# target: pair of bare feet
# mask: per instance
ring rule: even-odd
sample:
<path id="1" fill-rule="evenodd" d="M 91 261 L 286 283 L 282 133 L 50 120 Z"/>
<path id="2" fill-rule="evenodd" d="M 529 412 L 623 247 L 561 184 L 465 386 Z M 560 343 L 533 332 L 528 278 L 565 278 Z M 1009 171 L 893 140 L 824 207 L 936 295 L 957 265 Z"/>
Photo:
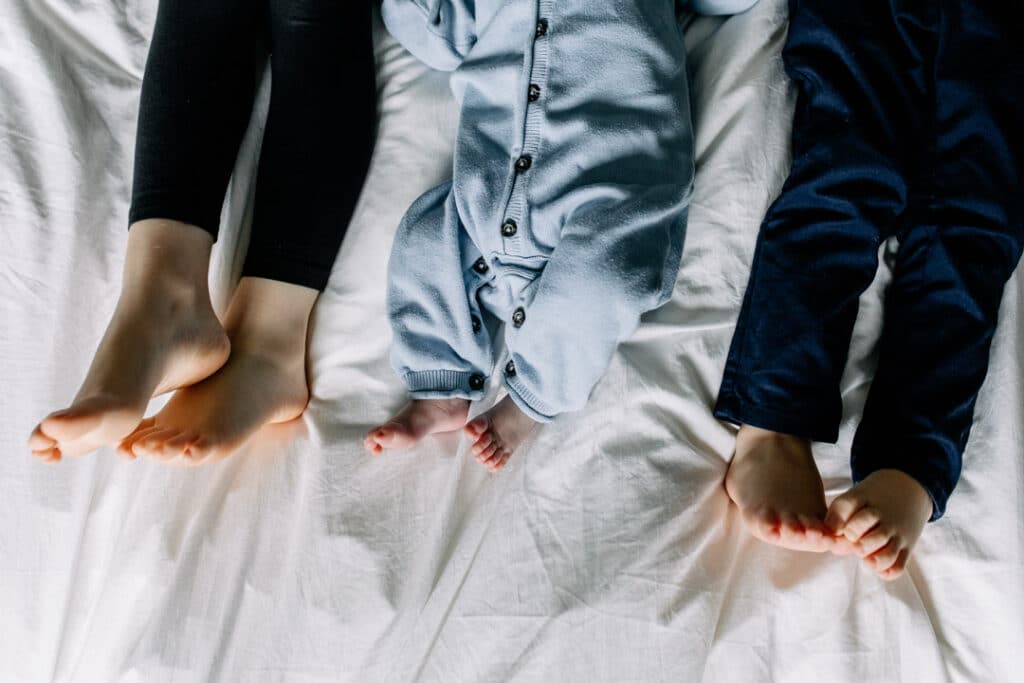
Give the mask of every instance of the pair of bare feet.
<path id="1" fill-rule="evenodd" d="M 411 448 L 429 435 L 462 430 L 471 441 L 474 458 L 493 473 L 505 466 L 512 454 L 537 424 L 519 408 L 507 395 L 491 409 L 467 423 L 470 401 L 463 399 L 435 399 L 413 400 L 387 422 L 370 430 L 364 439 L 364 447 L 376 456 L 386 450 L 398 450 Z"/>
<path id="2" fill-rule="evenodd" d="M 221 324 L 211 305 L 207 281 L 212 238 L 199 228 L 171 221 L 147 220 L 131 226 L 121 296 L 80 391 L 68 408 L 54 412 L 41 421 L 28 440 L 35 457 L 53 463 L 66 456 L 83 455 L 104 446 L 116 446 L 118 455 L 131 459 L 142 456 L 176 464 L 203 464 L 221 459 L 241 446 L 265 424 L 288 421 L 301 415 L 308 401 L 305 361 L 308 319 L 318 292 L 305 287 L 258 278 L 242 278 Z M 157 415 L 142 419 L 151 397 L 173 391 L 177 392 Z"/>
<path id="3" fill-rule="evenodd" d="M 933 505 L 927 491 L 915 480 L 899 470 L 885 469 L 876 471 L 826 506 L 823 482 L 816 467 L 808 440 L 744 425 L 738 434 L 736 452 L 726 475 L 725 487 L 730 499 L 739 507 L 745 527 L 759 540 L 791 549 L 813 552 L 830 551 L 838 555 L 857 554 L 867 567 L 884 579 L 891 580 L 901 576 L 914 547 L 933 511 Z"/>

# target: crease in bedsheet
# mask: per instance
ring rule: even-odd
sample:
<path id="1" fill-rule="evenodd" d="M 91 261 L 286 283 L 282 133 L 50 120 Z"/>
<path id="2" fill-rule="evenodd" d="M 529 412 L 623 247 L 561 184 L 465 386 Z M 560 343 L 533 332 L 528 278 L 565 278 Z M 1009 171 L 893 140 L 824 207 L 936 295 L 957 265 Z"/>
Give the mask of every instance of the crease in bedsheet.
<path id="1" fill-rule="evenodd" d="M 434 628 L 426 647 L 415 664 L 414 674 L 410 680 L 419 680 L 442 633 L 444 624 L 448 621 L 483 546 L 488 537 L 487 532 L 490 530 L 500 508 L 501 503 L 509 488 L 508 477 L 484 479 L 485 485 L 478 487 L 472 498 L 471 503 L 479 499 L 486 491 L 488 482 L 493 487 L 499 487 L 499 493 L 494 496 L 488 514 L 472 547 L 472 551 L 464 567 L 460 569 L 460 574 L 453 591 L 448 596 L 439 621 Z M 441 575 L 435 571 L 435 578 L 429 594 L 419 612 L 421 617 L 437 596 Z M 408 646 L 417 629 L 413 626 L 406 643 L 400 650 L 407 652 L 413 649 Z M 446 574 L 451 570 L 451 564 L 446 562 L 442 566 Z M 393 680 L 390 674 L 386 680 Z M 457 533 L 456 538 L 461 538 Z"/>
<path id="2" fill-rule="evenodd" d="M 131 52 L 119 53 L 115 52 L 121 43 L 110 39 L 110 34 L 99 37 L 90 34 L 85 28 L 91 25 L 84 20 L 82 13 L 75 13 L 68 3 L 57 0 L 29 0 L 26 4 L 31 14 L 57 38 L 107 75 L 124 78 L 136 83 L 141 83 L 142 75 L 142 65 L 132 58 Z M 119 28 L 124 29 L 127 22 L 122 22 Z"/>

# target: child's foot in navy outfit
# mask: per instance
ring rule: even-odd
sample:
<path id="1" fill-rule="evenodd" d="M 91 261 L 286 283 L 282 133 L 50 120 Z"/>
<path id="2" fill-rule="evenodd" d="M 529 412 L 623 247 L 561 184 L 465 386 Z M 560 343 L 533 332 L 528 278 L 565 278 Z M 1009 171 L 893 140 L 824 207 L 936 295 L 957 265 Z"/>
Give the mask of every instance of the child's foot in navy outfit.
<path id="1" fill-rule="evenodd" d="M 740 509 L 744 524 L 755 537 L 763 541 L 790 549 L 813 552 L 823 552 L 834 549 L 837 543 L 834 535 L 825 524 L 826 507 L 823 483 L 813 459 L 809 443 L 806 439 L 764 430 L 744 425 L 739 431 L 735 454 L 726 475 L 725 488 L 730 498 Z"/>
<path id="2" fill-rule="evenodd" d="M 364 440 L 364 447 L 376 456 L 386 450 L 411 448 L 424 438 L 432 434 L 456 431 L 465 425 L 469 408 L 469 401 L 461 398 L 452 399 L 434 399 L 412 400 L 406 406 L 387 422 L 370 430 Z"/>
<path id="3" fill-rule="evenodd" d="M 487 412 L 475 418 L 465 426 L 465 434 L 473 442 L 472 451 L 477 460 L 492 472 L 496 472 L 504 466 L 514 451 L 530 433 L 537 423 L 524 412 L 507 396 Z"/>
<path id="4" fill-rule="evenodd" d="M 933 504 L 929 495 L 917 481 L 902 471 L 891 469 L 883 469 L 874 472 L 833 501 L 826 517 L 826 524 L 836 535 L 846 539 L 869 568 L 885 580 L 892 580 L 902 575 L 910 555 L 927 522 L 933 513 Z"/>

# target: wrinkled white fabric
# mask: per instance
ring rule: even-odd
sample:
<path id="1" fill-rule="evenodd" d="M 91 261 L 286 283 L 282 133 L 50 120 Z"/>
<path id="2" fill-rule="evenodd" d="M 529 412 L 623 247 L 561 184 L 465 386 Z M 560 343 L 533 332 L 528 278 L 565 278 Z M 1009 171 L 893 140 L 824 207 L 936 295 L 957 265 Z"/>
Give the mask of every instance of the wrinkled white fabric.
<path id="1" fill-rule="evenodd" d="M 371 176 L 329 287 L 317 307 L 311 345 L 313 402 L 302 421 L 263 433 L 255 444 L 219 465 L 192 471 L 116 460 L 110 450 L 50 467 L 32 461 L 23 442 L 39 417 L 73 397 L 115 303 L 123 259 L 134 118 L 155 0 L 0 0 L 0 566 L 0 681 L 709 681 L 1009 681 L 1019 679 L 1018 654 L 1024 650 L 1024 457 L 1024 337 L 1020 322 L 1021 282 L 1011 282 L 960 485 L 943 520 L 928 528 L 908 576 L 885 585 L 848 558 L 798 555 L 760 545 L 745 535 L 720 486 L 733 434 L 710 416 L 762 213 L 785 177 L 791 96 L 778 55 L 784 36 L 785 0 L 763 0 L 750 12 L 727 19 L 699 18 L 688 25 L 698 155 L 696 188 L 677 295 L 624 345 L 586 410 L 551 422 L 496 476 L 486 474 L 456 436 L 432 439 L 413 452 L 372 458 L 360 448 L 363 431 L 401 405 L 405 391 L 389 368 L 384 272 L 395 227 L 414 197 L 443 180 L 449 168 L 454 112 L 444 75 L 430 73 L 380 32 L 381 131 Z M 844 389 L 849 414 L 839 446 L 818 450 L 830 497 L 848 485 L 848 440 L 866 391 L 881 308 L 878 286 L 867 292 Z M 257 114 L 233 184 L 212 278 L 221 306 L 239 266 L 260 118 Z"/>

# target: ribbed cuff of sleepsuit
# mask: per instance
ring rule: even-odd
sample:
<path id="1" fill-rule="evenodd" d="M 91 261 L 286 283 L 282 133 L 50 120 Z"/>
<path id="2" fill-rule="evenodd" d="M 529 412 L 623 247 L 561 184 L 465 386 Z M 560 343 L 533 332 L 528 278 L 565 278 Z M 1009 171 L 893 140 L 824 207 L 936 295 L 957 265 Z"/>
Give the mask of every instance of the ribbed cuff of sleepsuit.
<path id="1" fill-rule="evenodd" d="M 242 270 L 241 277 L 257 277 L 307 287 L 321 292 L 325 289 L 331 273 L 331 268 L 304 262 L 280 253 L 273 253 L 257 255 L 250 251 Z"/>
<path id="2" fill-rule="evenodd" d="M 430 371 L 408 372 L 401 377 L 409 390 L 411 397 L 417 399 L 450 398 L 465 398 L 471 400 L 480 400 L 484 395 L 483 383 L 480 389 L 473 389 L 471 385 L 471 377 L 483 377 L 469 372 L 449 370 L 434 370 Z"/>
<path id="3" fill-rule="evenodd" d="M 504 375 L 504 383 L 509 395 L 515 404 L 529 417 L 535 421 L 541 423 L 551 422 L 558 413 L 550 406 L 534 394 L 514 376 Z"/>
<path id="4" fill-rule="evenodd" d="M 746 402 L 733 390 L 723 390 L 718 397 L 714 412 L 715 418 L 738 425 L 746 425 L 785 434 L 797 436 L 820 442 L 835 443 L 838 439 L 839 425 L 813 409 L 797 408 L 784 413 Z"/>
<path id="5" fill-rule="evenodd" d="M 948 469 L 948 464 L 944 462 L 936 463 L 934 458 L 927 457 L 926 450 L 921 448 L 920 439 L 915 439 L 910 443 L 890 434 L 883 447 L 876 443 L 868 445 L 859 442 L 855 439 L 851 461 L 852 476 L 854 483 L 858 483 L 874 472 L 883 469 L 899 470 L 914 479 L 925 489 L 933 503 L 933 512 L 928 522 L 934 522 L 944 515 L 946 506 L 955 484 L 939 474 Z M 918 456 L 911 460 L 907 458 L 907 453 L 914 453 Z"/>
<path id="6" fill-rule="evenodd" d="M 129 226 L 143 220 L 159 219 L 178 222 L 197 227 L 210 234 L 215 242 L 218 236 L 222 205 L 218 204 L 215 209 L 208 207 L 197 207 L 194 202 L 185 202 L 180 200 L 180 193 L 148 192 L 133 197 L 129 212 Z"/>

